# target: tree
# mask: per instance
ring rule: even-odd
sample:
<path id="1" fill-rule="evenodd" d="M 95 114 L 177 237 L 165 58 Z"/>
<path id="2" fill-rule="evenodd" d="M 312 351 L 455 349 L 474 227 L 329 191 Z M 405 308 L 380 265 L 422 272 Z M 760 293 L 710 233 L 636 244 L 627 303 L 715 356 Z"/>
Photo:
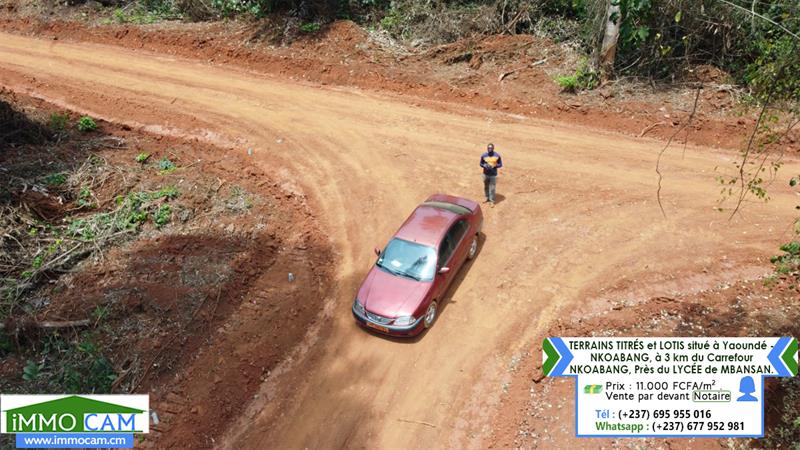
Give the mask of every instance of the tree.
<path id="1" fill-rule="evenodd" d="M 595 51 L 595 59 L 594 66 L 599 69 L 602 77 L 606 79 L 613 70 L 620 30 L 621 20 L 621 15 L 620 0 L 607 0 L 607 4 L 604 25 L 604 32 L 599 51 Z"/>

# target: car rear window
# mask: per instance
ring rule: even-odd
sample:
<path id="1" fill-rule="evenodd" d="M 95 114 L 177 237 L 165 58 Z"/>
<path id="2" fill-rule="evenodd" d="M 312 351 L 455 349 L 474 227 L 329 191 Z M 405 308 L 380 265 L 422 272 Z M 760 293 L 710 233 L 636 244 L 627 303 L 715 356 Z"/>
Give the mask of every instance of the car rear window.
<path id="1" fill-rule="evenodd" d="M 437 201 L 431 201 L 423 203 L 423 205 L 446 210 L 460 215 L 470 214 L 471 212 L 468 208 L 458 205 L 450 203 Z"/>

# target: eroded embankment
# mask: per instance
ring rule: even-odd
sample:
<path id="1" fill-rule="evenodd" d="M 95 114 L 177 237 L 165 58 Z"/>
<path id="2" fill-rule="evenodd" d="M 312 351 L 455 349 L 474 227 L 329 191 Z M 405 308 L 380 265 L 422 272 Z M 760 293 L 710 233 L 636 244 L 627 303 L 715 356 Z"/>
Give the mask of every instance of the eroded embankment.
<path id="1" fill-rule="evenodd" d="M 4 392 L 48 393 L 73 392 L 149 393 L 158 419 L 146 441 L 158 447 L 207 448 L 250 401 L 260 385 L 296 345 L 319 316 L 330 282 L 330 268 L 317 262 L 330 260 L 329 244 L 302 194 L 286 191 L 266 173 L 249 163 L 246 155 L 232 155 L 211 145 L 144 133 L 97 120 L 97 130 L 77 131 L 80 116 L 26 96 L 2 93 L 4 123 L 14 119 L 14 132 L 2 133 L 0 204 L 2 211 L 2 319 L 0 389 Z M 66 326 L 56 329 L 42 327 L 48 322 Z"/>

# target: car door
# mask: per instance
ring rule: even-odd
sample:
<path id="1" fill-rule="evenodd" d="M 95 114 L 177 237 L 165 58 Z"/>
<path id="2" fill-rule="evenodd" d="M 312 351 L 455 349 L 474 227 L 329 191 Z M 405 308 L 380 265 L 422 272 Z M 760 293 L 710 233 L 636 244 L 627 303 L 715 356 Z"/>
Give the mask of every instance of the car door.
<path id="1" fill-rule="evenodd" d="M 451 226 L 440 244 L 437 266 L 436 285 L 436 298 L 441 298 L 449 285 L 454 278 L 466 254 L 463 243 L 465 233 L 468 228 L 468 223 L 464 220 L 459 220 Z M 437 273 L 443 267 L 448 267 L 450 270 L 446 273 Z"/>
<path id="2" fill-rule="evenodd" d="M 450 268 L 452 272 L 457 272 L 460 268 L 466 258 L 471 241 L 467 237 L 467 232 L 469 228 L 468 220 L 462 219 L 455 223 L 451 229 L 451 233 L 453 249 L 450 262 L 448 262 Z"/>

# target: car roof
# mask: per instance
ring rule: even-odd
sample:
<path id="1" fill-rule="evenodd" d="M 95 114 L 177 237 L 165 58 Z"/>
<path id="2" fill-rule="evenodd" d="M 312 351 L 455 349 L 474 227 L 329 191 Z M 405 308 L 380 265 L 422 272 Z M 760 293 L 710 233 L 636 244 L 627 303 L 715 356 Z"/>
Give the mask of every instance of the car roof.
<path id="1" fill-rule="evenodd" d="M 434 247 L 437 247 L 442 238 L 449 228 L 460 216 L 450 210 L 437 207 L 425 204 L 422 204 L 415 209 L 396 233 L 394 237 Z"/>

